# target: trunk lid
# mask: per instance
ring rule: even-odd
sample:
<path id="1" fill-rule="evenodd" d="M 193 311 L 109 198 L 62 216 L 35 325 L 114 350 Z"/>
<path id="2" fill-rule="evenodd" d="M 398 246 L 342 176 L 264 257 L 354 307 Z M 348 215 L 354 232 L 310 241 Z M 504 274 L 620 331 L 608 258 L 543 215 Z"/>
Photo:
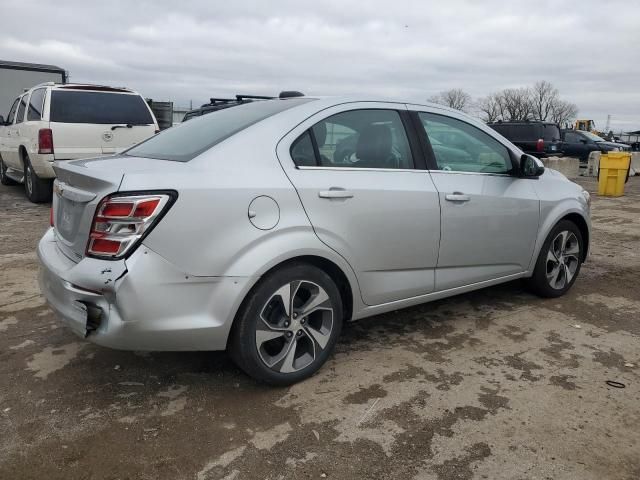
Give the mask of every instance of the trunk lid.
<path id="1" fill-rule="evenodd" d="M 56 242 L 63 252 L 76 263 L 84 257 L 95 211 L 102 198 L 118 191 L 125 175 L 129 173 L 162 173 L 165 169 L 170 171 L 176 168 L 175 162 L 137 157 L 118 156 L 55 163 L 54 168 L 57 178 L 54 184 L 54 192 L 52 204 Z"/>

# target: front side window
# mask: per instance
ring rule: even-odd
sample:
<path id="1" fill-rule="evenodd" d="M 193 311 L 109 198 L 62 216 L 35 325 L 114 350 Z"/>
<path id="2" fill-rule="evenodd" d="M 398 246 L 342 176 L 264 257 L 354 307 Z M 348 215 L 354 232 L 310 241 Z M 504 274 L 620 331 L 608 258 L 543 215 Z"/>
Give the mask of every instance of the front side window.
<path id="1" fill-rule="evenodd" d="M 12 124 L 14 119 L 18 104 L 20 100 L 21 99 L 17 98 L 12 105 L 7 117 L 5 120 L 6 124 Z"/>
<path id="2" fill-rule="evenodd" d="M 292 147 L 292 157 L 297 166 L 310 165 L 313 161 L 317 166 L 333 167 L 404 169 L 413 169 L 413 160 L 406 133 L 399 113 L 393 110 L 373 109 L 363 109 L 344 112 L 332 116 L 316 124 L 296 141 Z M 311 133 L 318 149 L 314 151 L 310 134 Z"/>
<path id="3" fill-rule="evenodd" d="M 24 122 L 24 118 L 26 110 L 26 101 L 27 95 L 23 95 L 20 100 L 18 111 L 15 124 Z"/>
<path id="4" fill-rule="evenodd" d="M 46 89 L 35 89 L 31 94 L 27 116 L 27 121 L 37 121 L 41 120 L 42 116 L 44 100 L 45 93 Z"/>
<path id="5" fill-rule="evenodd" d="M 513 169 L 508 149 L 498 141 L 483 131 L 465 122 L 446 116 L 420 112 L 419 117 L 429 139 L 437 165 L 439 170 L 481 173 L 491 173 L 506 174 Z"/>

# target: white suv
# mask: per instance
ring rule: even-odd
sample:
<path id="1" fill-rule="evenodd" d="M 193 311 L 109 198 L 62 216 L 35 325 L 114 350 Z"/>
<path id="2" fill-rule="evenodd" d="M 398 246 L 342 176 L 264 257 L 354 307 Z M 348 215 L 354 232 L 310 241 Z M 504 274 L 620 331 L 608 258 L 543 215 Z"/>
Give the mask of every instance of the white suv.
<path id="1" fill-rule="evenodd" d="M 31 201 L 36 203 L 49 201 L 52 193 L 52 179 L 56 176 L 52 165 L 59 161 L 115 154 L 154 135 L 158 130 L 158 124 L 150 108 L 141 95 L 129 89 L 80 84 L 61 84 L 47 83 L 33 87 L 15 100 L 6 118 L 0 117 L 0 182 L 4 185 L 24 183 L 27 196 Z"/>

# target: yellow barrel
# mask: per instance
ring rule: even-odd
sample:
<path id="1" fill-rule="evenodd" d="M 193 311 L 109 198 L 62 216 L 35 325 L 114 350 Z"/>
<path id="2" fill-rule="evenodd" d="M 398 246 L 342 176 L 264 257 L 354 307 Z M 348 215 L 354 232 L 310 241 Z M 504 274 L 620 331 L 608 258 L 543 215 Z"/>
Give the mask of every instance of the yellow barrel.
<path id="1" fill-rule="evenodd" d="M 599 175 L 598 194 L 604 196 L 611 196 L 615 197 L 624 195 L 624 187 L 629 169 L 630 165 L 631 154 L 626 152 L 609 152 L 606 154 L 602 154 L 600 158 L 599 167 Z"/>

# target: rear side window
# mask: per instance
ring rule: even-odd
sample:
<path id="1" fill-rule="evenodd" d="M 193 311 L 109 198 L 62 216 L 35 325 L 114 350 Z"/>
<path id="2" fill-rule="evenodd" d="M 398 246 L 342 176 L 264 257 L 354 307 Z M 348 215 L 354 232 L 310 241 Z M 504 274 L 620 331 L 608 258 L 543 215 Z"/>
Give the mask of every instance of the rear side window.
<path id="1" fill-rule="evenodd" d="M 18 109 L 18 112 L 15 123 L 22 123 L 24 120 L 26 109 L 26 102 L 27 96 L 25 95 L 21 97 L 20 102 Z"/>
<path id="2" fill-rule="evenodd" d="M 278 113 L 311 100 L 306 98 L 260 101 L 225 109 L 195 118 L 166 130 L 125 152 L 126 155 L 185 162 L 190 160 L 224 140 L 258 122 Z"/>
<path id="3" fill-rule="evenodd" d="M 46 89 L 37 89 L 32 92 L 30 99 L 28 111 L 27 116 L 27 120 L 32 121 L 36 121 L 41 120 L 42 116 L 43 107 L 45 94 Z"/>
<path id="4" fill-rule="evenodd" d="M 69 91 L 53 90 L 51 94 L 50 117 L 51 122 L 70 123 L 115 124 L 148 125 L 154 123 L 145 101 L 138 95 L 107 92 L 83 91 Z"/>
<path id="5" fill-rule="evenodd" d="M 295 141 L 291 150 L 292 158 L 297 166 L 317 165 L 327 167 L 406 169 L 413 169 L 413 160 L 407 137 L 400 115 L 394 110 L 363 109 L 348 111 L 334 115 L 314 125 L 311 129 L 317 148 L 316 153 L 308 131 Z"/>

